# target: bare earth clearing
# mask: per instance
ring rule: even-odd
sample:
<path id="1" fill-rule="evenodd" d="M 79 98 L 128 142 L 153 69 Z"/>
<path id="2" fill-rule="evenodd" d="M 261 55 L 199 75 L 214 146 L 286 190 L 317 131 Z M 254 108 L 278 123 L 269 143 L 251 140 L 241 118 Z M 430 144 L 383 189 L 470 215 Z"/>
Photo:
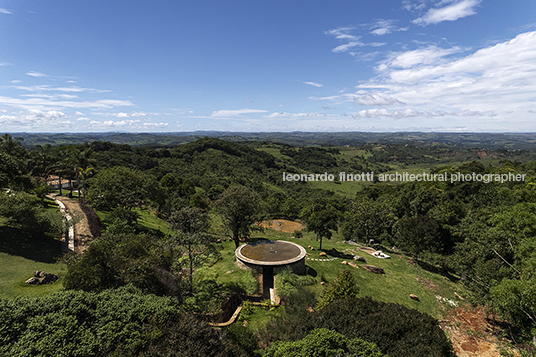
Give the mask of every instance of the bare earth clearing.
<path id="1" fill-rule="evenodd" d="M 499 348 L 501 344 L 498 338 L 494 333 L 497 329 L 494 326 L 493 316 L 487 317 L 485 310 L 481 307 L 473 308 L 459 307 L 455 309 L 447 311 L 447 315 L 444 319 L 440 321 L 440 325 L 443 330 L 448 331 L 456 353 L 460 357 L 472 357 L 476 356 L 483 357 L 500 357 Z M 515 357 L 522 357 L 517 351 L 509 351 L 513 352 Z"/>
<path id="2" fill-rule="evenodd" d="M 278 219 L 270 221 L 263 221 L 260 225 L 264 228 L 272 229 L 286 233 L 292 233 L 295 231 L 299 231 L 304 229 L 307 227 L 303 224 L 298 222 L 282 219 Z"/>

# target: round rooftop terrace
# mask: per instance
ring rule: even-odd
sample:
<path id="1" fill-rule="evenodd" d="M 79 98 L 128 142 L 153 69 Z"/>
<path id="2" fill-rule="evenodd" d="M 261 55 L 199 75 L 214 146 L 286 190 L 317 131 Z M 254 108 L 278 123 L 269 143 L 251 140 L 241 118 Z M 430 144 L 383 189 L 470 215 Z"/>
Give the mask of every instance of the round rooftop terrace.
<path id="1" fill-rule="evenodd" d="M 292 264 L 304 259 L 307 251 L 301 246 L 291 242 L 278 240 L 276 241 L 259 241 L 243 245 L 236 249 L 235 253 L 238 259 L 247 265 L 251 264 L 261 266 L 278 266 Z"/>

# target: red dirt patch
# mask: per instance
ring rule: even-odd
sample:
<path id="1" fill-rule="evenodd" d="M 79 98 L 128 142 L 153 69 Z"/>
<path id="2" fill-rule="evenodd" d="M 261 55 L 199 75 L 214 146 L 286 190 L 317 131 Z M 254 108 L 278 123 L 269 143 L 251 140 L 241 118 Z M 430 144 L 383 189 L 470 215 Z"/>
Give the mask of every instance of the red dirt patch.
<path id="1" fill-rule="evenodd" d="M 499 340 L 495 334 L 496 330 L 494 326 L 495 316 L 491 315 L 488 317 L 485 310 L 481 307 L 472 309 L 465 307 L 461 307 L 447 311 L 447 316 L 439 322 L 442 329 L 448 331 L 456 354 L 460 357 L 471 357 L 475 356 L 484 357 L 501 357 L 498 349 L 501 345 Z M 516 351 L 512 351 L 515 357 L 522 356 Z"/>
<path id="2" fill-rule="evenodd" d="M 264 221 L 259 225 L 265 228 L 272 229 L 286 233 L 292 233 L 295 231 L 300 231 L 306 228 L 304 224 L 297 222 L 288 220 L 280 219 L 269 221 Z"/>

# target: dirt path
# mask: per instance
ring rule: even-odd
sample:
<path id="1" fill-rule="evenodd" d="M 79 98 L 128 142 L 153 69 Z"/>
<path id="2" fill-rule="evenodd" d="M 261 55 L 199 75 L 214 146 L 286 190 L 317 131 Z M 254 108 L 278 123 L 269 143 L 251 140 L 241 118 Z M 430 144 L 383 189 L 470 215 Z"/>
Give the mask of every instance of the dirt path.
<path id="1" fill-rule="evenodd" d="M 93 237 L 90 231 L 86 216 L 82 211 L 79 204 L 78 200 L 71 199 L 65 196 L 59 196 L 51 195 L 51 197 L 60 201 L 64 204 L 68 211 L 73 217 L 77 222 L 74 227 L 75 231 L 75 240 L 74 245 L 75 249 L 74 251 L 78 254 L 83 252 L 87 248 L 89 244 L 93 239 Z"/>

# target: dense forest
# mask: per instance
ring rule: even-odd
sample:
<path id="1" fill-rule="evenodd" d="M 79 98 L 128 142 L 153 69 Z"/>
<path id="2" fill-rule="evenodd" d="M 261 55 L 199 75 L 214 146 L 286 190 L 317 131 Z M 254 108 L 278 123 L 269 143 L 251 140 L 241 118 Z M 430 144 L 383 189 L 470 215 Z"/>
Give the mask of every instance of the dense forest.
<path id="1" fill-rule="evenodd" d="M 484 306 L 504 319 L 509 341 L 528 355 L 535 355 L 536 324 L 536 151 L 498 145 L 506 136 L 478 135 L 464 138 L 465 143 L 486 142 L 491 145 L 456 146 L 456 135 L 439 135 L 408 144 L 408 136 L 371 143 L 349 135 L 325 141 L 320 145 L 293 145 L 290 135 L 281 140 L 226 140 L 204 137 L 179 145 L 151 145 L 137 146 L 101 141 L 62 145 L 41 144 L 24 146 L 24 139 L 6 134 L 0 137 L 0 239 L 19 234 L 33 241 L 54 241 L 61 234 L 62 224 L 47 208 L 45 198 L 52 193 L 76 198 L 83 205 L 95 239 L 82 254 L 66 254 L 62 259 L 67 265 L 62 291 L 36 298 L 0 299 L 0 355 L 19 356 L 133 355 L 156 356 L 307 356 L 313 344 L 319 356 L 455 356 L 452 345 L 434 317 L 399 304 L 377 301 L 360 294 L 359 282 L 343 270 L 319 297 L 309 288 L 315 281 L 287 272 L 278 279 L 285 311 L 269 322 L 270 327 L 258 332 L 241 323 L 213 330 L 201 316 L 216 312 L 228 297 L 255 293 L 256 280 L 245 273 L 239 282 L 218 281 L 209 269 L 227 253 L 218 248 L 218 240 L 228 236 L 235 247 L 262 228 L 253 223 L 276 218 L 303 222 L 322 250 L 322 243 L 335 237 L 406 256 L 428 270 L 462 283 L 473 306 Z M 473 175 L 472 180 L 385 182 L 339 182 L 339 173 L 390 173 L 404 171 L 442 175 Z M 334 182 L 285 181 L 282 173 L 301 174 L 332 173 Z M 165 229 L 143 225 L 140 217 L 146 211 L 162 222 Z M 475 180 L 474 175 L 508 175 L 524 180 L 491 181 Z M 60 192 L 53 192 L 47 181 L 60 181 Z M 7 251 L 8 243 L 1 243 L 0 250 Z M 70 184 L 62 190 L 61 182 Z"/>

